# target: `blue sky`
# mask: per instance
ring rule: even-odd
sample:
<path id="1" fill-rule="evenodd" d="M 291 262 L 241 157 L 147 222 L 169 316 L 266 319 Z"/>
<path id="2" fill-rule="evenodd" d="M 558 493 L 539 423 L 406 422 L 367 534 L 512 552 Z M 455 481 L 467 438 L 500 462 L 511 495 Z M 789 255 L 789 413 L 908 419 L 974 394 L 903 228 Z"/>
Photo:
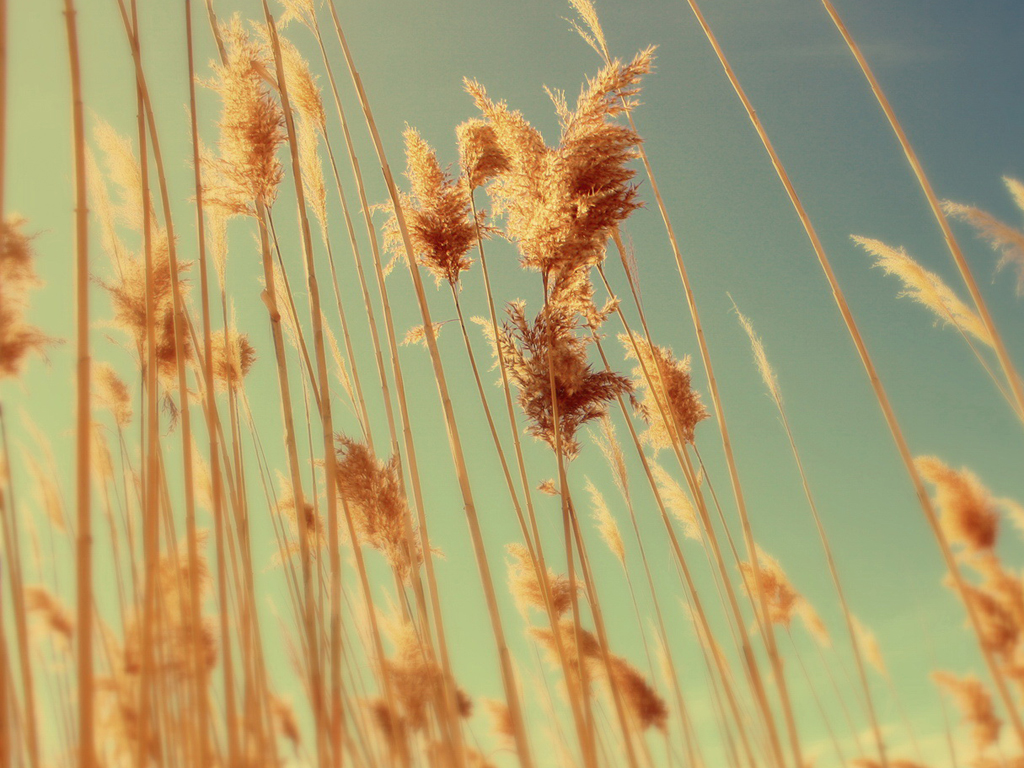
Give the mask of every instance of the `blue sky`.
<path id="1" fill-rule="evenodd" d="M 652 43 L 658 46 L 656 72 L 647 79 L 636 116 L 687 261 L 715 365 L 757 538 L 783 565 L 840 636 L 839 614 L 781 426 L 757 376 L 729 297 L 752 319 L 777 370 L 797 437 L 857 613 L 877 632 L 904 705 L 922 740 L 929 742 L 942 723 L 928 672 L 937 665 L 959 673 L 983 671 L 958 605 L 941 584 L 943 567 L 811 248 L 755 135 L 685 1 L 602 2 L 598 7 L 613 53 L 623 58 Z M 816 225 L 916 452 L 973 468 L 996 495 L 1024 499 L 1021 429 L 955 332 L 935 326 L 929 313 L 896 297 L 897 289 L 848 238 L 857 233 L 900 245 L 959 289 L 958 277 L 915 181 L 866 84 L 820 4 L 796 0 L 707 0 L 703 9 L 764 122 Z M 877 73 L 941 197 L 974 204 L 1017 226 L 1022 221 L 999 179 L 1024 176 L 1024 111 L 1019 74 L 1024 68 L 1024 6 L 1016 2 L 869 1 L 836 3 Z M 453 128 L 475 112 L 460 80 L 475 77 L 555 141 L 556 120 L 542 85 L 574 93 L 600 61 L 568 26 L 569 6 L 555 0 L 338 3 L 392 166 L 402 167 L 401 132 L 406 123 L 419 129 L 446 162 L 456 160 Z M 51 335 L 72 339 L 72 199 L 66 54 L 58 4 L 16 0 L 11 7 L 11 99 L 7 201 L 38 233 L 39 269 L 47 285 L 34 299 L 33 319 Z M 459 677 L 477 681 L 474 692 L 497 696 L 500 685 L 482 625 L 483 608 L 426 353 L 419 347 L 402 348 L 433 537 L 447 557 L 438 566 Z M 186 258 L 193 250 L 186 78 L 180 3 L 142 3 L 144 45 Z M 135 97 L 131 62 L 113 0 L 79 0 L 87 109 L 125 134 L 134 132 Z M 696 342 L 672 256 L 646 180 L 640 194 L 649 204 L 628 223 L 655 341 L 697 358 Z M 459 422 L 467 430 L 473 480 L 493 561 L 518 534 L 464 361 L 455 330 L 442 334 Z M 0 391 L 8 412 L 28 414 L 53 441 L 59 466 L 70 468 L 73 352 L 69 342 Z M 232 231 L 231 271 L 238 317 L 262 355 L 249 383 L 253 404 L 267 414 L 267 435 L 278 429 L 271 347 L 256 281 L 259 267 L 249 230 L 238 224 Z M 1012 274 L 994 272 L 995 256 L 966 230 L 957 230 L 1014 358 L 1024 362 L 1024 336 Z M 519 271 L 511 245 L 491 245 L 499 297 L 537 299 L 536 277 Z M 345 93 L 373 203 L 387 197 L 347 84 Z M 698 430 L 698 443 L 722 499 L 729 497 L 720 442 L 710 421 Z M 629 616 L 628 592 L 594 535 L 603 598 Z M 96 290 L 96 356 L 124 368 L 130 358 L 108 340 L 106 302 Z M 597 451 L 589 445 L 571 471 L 579 483 L 589 475 L 611 501 L 616 495 Z M 407 276 L 392 281 L 399 331 L 419 322 Z M 809 743 L 825 738 L 812 702 L 796 679 L 802 724 Z M 665 604 L 673 604 L 678 589 L 667 554 L 652 551 Z M 612 644 L 637 662 L 642 652 L 634 626 L 614 626 Z M 538 480 L 555 474 L 546 447 L 529 445 L 530 467 Z M 522 621 L 508 599 L 505 614 L 516 651 L 528 659 Z M 216 2 L 218 14 L 260 17 L 255 0 Z M 216 97 L 201 93 L 206 142 L 215 142 Z M 485 313 L 475 269 L 465 287 L 468 314 Z M 678 610 L 669 622 L 696 666 L 696 647 Z M 205 19 L 198 14 L 198 62 L 215 55 Z M 878 680 L 884 720 L 899 731 L 899 711 Z M 349 254 L 343 253 L 345 300 L 359 307 Z M 364 328 L 356 339 L 364 380 L 374 376 Z M 1021 547 L 1007 525 L 1002 551 L 1010 563 L 1020 563 Z M 659 524 L 645 495 L 642 529 L 655 538 Z M 446 294 L 430 298 L 436 319 L 453 317 Z M 282 229 L 292 232 L 290 196 L 282 193 Z M 541 497 L 552 508 L 545 535 L 558 536 L 555 502 Z M 313 42 L 296 26 L 293 39 L 310 55 Z M 27 429 L 14 418 L 15 439 L 33 445 Z M 930 627 L 935 661 L 920 633 L 921 620 Z M 95 273 L 110 274 L 96 241 Z M 384 423 L 378 395 L 370 405 L 380 430 Z M 339 216 L 333 209 L 336 243 L 344 242 Z M 695 363 L 695 382 L 706 393 L 703 374 Z M 625 508 L 613 509 L 626 529 Z"/>

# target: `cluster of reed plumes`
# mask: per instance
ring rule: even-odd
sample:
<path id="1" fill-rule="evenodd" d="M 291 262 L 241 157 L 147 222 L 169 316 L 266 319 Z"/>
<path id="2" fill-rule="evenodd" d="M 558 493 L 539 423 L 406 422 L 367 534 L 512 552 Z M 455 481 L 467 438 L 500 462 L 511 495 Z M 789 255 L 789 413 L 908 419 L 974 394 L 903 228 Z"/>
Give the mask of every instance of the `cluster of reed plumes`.
<path id="1" fill-rule="evenodd" d="M 173 190 L 148 82 L 136 2 L 116 0 L 135 73 L 138 119 L 127 136 L 99 119 L 87 127 L 74 0 L 65 0 L 75 155 L 76 416 L 74 473 L 62 471 L 39 433 L 40 455 L 12 448 L 6 424 L 28 361 L 62 343 L 26 320 L 37 287 L 32 223 L 3 210 L 3 140 L 0 144 L 0 708 L 0 766 L 271 768 L 289 766 L 479 768 L 504 766 L 804 768 L 812 764 L 920 768 L 926 764 L 909 717 L 896 732 L 881 723 L 880 706 L 901 700 L 876 639 L 854 614 L 788 418 L 779 379 L 750 320 L 736 311 L 790 446 L 842 619 L 830 627 L 753 534 L 772 522 L 750 518 L 694 290 L 633 115 L 656 52 L 613 58 L 591 0 L 571 0 L 577 31 L 602 60 L 575 100 L 550 92 L 560 131 L 553 146 L 516 110 L 471 79 L 463 84 L 477 111 L 452 130 L 453 167 L 412 127 L 404 132 L 407 187 L 393 172 L 333 0 L 287 0 L 250 20 L 221 18 L 206 0 L 202 23 L 185 7 L 193 186 Z M 1002 768 L 1024 764 L 1024 580 L 995 550 L 1007 520 L 1024 529 L 1024 507 L 991 494 L 977 475 L 930 456 L 914 457 L 815 230 L 780 159 L 695 0 L 689 1 L 784 185 L 827 278 L 945 564 L 978 653 L 958 670 L 935 670 L 933 682 L 961 712 L 963 724 L 942 723 L 950 750 L 942 765 Z M 1024 425 L 1024 387 L 948 221 L 965 220 L 993 245 L 1024 287 L 1024 234 L 975 208 L 938 200 L 877 81 L 828 0 L 822 0 L 889 118 L 962 274 L 968 299 L 897 247 L 855 238 L 913 298 L 960 332 L 1014 416 Z M 644 204 L 660 209 L 698 343 L 691 360 L 658 343 L 641 299 L 637 263 L 624 235 L 632 215 Z M 427 355 L 447 440 L 412 416 L 403 363 Z M 518 254 L 531 298 L 499 295 L 484 254 L 490 243 Z M 487 615 L 454 633 L 442 566 L 481 594 Z M 451 515 L 464 515 L 475 563 L 445 561 L 429 530 Z M 475 477 L 461 429 L 481 414 L 500 479 Z M 577 467 L 588 450 L 602 456 L 619 498 L 613 503 Z M 427 471 L 459 490 L 461 511 L 428 504 Z M 265 325 L 239 328 L 235 304 L 259 294 Z M 262 284 L 236 284 L 228 262 L 257 256 Z M 212 35 L 218 56 L 203 77 L 192 53 L 197 35 Z M 376 156 L 360 159 L 354 139 L 356 105 Z M 371 200 L 363 172 L 379 165 L 388 199 Z M 719 442 L 728 479 L 716 477 L 701 454 Z M 402 302 L 419 312 L 415 328 L 398 329 L 392 309 Z M 477 397 L 453 403 L 452 372 L 466 376 Z M 200 112 L 196 88 L 208 88 L 221 102 L 220 116 Z M 303 52 L 308 45 L 326 73 L 330 108 Z M 516 519 L 515 541 L 496 540 L 494 514 Z M 601 591 L 624 583 L 633 606 L 621 612 Z M 595 531 L 622 573 L 596 568 Z M 450 321 L 462 340 L 442 355 L 437 334 Z M 827 753 L 810 749 L 808 731 L 825 727 Z M 817 712 L 795 705 L 794 687 L 810 690 Z M 808 674 L 807 654 L 818 654 L 829 681 Z M 623 647 L 617 625 L 632 624 L 640 643 Z M 456 676 L 469 650 L 478 658 L 476 674 Z M 1006 180 L 1014 200 L 1024 211 L 1024 184 Z M 663 528 L 658 537 L 642 535 L 643 516 Z M 199 142 L 204 124 L 216 126 L 216 144 Z M 175 215 L 185 204 L 195 219 L 194 231 Z M 345 307 L 345 279 L 363 306 Z M 353 269 L 344 272 L 334 253 L 349 250 Z M 423 268 L 449 297 L 431 295 Z M 8 35 L 5 0 L 0 0 L 0 35 Z M 692 632 L 669 631 L 680 614 Z M 467 324 L 466 300 L 482 308 Z M 103 327 L 102 347 L 88 332 Z"/>

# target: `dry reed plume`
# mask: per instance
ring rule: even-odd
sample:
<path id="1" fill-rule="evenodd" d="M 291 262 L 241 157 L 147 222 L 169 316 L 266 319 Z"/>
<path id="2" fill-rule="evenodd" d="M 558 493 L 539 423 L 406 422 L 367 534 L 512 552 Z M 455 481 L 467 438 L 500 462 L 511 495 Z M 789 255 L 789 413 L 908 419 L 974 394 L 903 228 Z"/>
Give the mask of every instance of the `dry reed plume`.
<path id="1" fill-rule="evenodd" d="M 792 768 L 850 766 L 865 768 L 1019 768 L 1024 761 L 1024 579 L 1006 523 L 1024 532 L 1024 506 L 989 491 L 1006 483 L 982 460 L 958 469 L 933 455 L 915 455 L 808 210 L 697 0 L 687 0 L 764 148 L 818 260 L 946 567 L 945 583 L 973 651 L 929 662 L 932 683 L 956 706 L 961 723 L 935 722 L 930 700 L 907 713 L 901 692 L 918 672 L 905 650 L 929 649 L 955 626 L 888 648 L 892 627 L 880 623 L 877 637 L 852 611 L 890 605 L 862 587 L 873 550 L 859 551 L 839 471 L 830 495 L 812 492 L 829 451 L 805 463 L 796 438 L 818 403 L 782 395 L 788 365 L 775 369 L 751 321 L 735 307 L 825 557 L 794 557 L 808 532 L 767 512 L 790 502 L 777 464 L 757 458 L 772 445 L 748 409 L 730 430 L 723 404 L 741 395 L 717 379 L 708 336 L 688 269 L 699 263 L 673 229 L 670 209 L 636 120 L 655 48 L 615 59 L 592 0 L 570 0 L 573 27 L 601 60 L 574 100 L 549 88 L 557 140 L 471 77 L 461 82 L 478 114 L 446 116 L 450 132 L 435 144 L 425 131 L 378 121 L 346 31 L 350 11 L 331 0 L 262 0 L 258 16 L 219 18 L 217 3 L 185 1 L 185 27 L 152 33 L 148 4 L 113 0 L 134 114 L 84 117 L 101 104 L 92 26 L 81 51 L 77 22 L 96 13 L 64 0 L 74 165 L 74 253 L 51 254 L 50 222 L 10 213 L 10 159 L 22 120 L 8 102 L 8 38 L 21 32 L 0 3 L 0 768 Z M 902 248 L 857 235 L 854 240 L 911 300 L 959 332 L 1017 420 L 1024 424 L 1024 383 L 947 218 L 968 224 L 1024 286 L 1024 232 L 977 207 L 939 200 L 877 79 L 829 0 L 821 0 L 893 129 L 964 282 L 954 284 Z M 645 237 L 652 202 L 664 224 L 691 323 L 679 341 L 680 307 L 639 283 L 666 259 Z M 75 441 L 33 393 L 64 384 L 74 389 Z M 166 87 L 188 86 L 189 155 L 178 159 Z M 188 66 L 156 76 L 155 43 L 185 47 Z M 74 291 L 74 360 L 51 329 L 69 305 Z M 402 139 L 407 186 L 396 183 L 387 152 Z M 51 280 L 56 258 L 74 259 L 74 280 Z M 1012 202 L 1024 213 L 1024 183 L 1004 177 Z M 477 361 L 481 342 L 493 356 L 492 388 Z M 452 300 L 423 291 L 423 269 Z M 835 604 L 821 598 L 814 578 L 834 586 Z M 777 547 L 793 578 L 757 542 Z M 502 554 L 506 593 L 491 563 Z M 826 532 L 844 514 L 844 537 Z M 320 301 L 325 268 L 332 299 Z"/>

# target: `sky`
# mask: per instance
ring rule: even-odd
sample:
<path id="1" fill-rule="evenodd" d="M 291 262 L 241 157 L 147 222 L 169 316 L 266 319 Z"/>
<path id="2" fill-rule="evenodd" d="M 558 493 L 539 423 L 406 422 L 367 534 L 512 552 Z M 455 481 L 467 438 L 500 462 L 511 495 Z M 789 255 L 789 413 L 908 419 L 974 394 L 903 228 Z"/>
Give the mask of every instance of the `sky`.
<path id="1" fill-rule="evenodd" d="M 883 720 L 909 754 L 901 706 L 933 765 L 949 764 L 940 747 L 941 711 L 928 672 L 984 673 L 960 607 L 942 583 L 944 568 L 818 263 L 763 148 L 685 1 L 604 2 L 597 5 L 613 54 L 623 58 L 656 44 L 656 71 L 646 79 L 635 117 L 679 239 L 705 329 L 757 541 L 773 555 L 841 639 L 841 619 L 783 430 L 761 383 L 731 302 L 750 317 L 766 345 L 855 613 L 875 631 L 885 654 L 898 700 L 881 677 L 875 680 Z M 964 294 L 951 258 L 891 130 L 823 7 L 809 0 L 708 0 L 702 8 L 768 131 L 822 239 L 916 456 L 928 454 L 974 470 L 995 495 L 1024 500 L 1021 427 L 955 331 L 938 326 L 850 241 L 854 233 L 901 246 Z M 476 113 L 461 78 L 475 78 L 556 141 L 557 121 L 543 85 L 574 95 L 601 62 L 569 26 L 569 5 L 558 0 L 337 2 L 392 167 L 402 168 L 401 130 L 414 125 L 447 163 L 457 161 L 454 126 Z M 835 3 L 878 76 L 940 197 L 977 205 L 1016 227 L 1022 223 L 1000 177 L 1024 177 L 1024 100 L 1020 99 L 1024 6 L 1016 2 L 848 1 Z M 16 0 L 11 4 L 7 208 L 28 218 L 45 287 L 33 297 L 30 318 L 51 336 L 67 339 L 17 381 L 0 383 L 16 444 L 36 451 L 29 419 L 49 438 L 70 500 L 73 447 L 73 214 L 69 92 L 61 2 Z M 445 555 L 437 567 L 457 676 L 484 696 L 500 695 L 500 683 L 427 353 L 414 345 L 402 349 L 432 539 Z M 195 252 L 182 3 L 142 3 L 142 37 L 185 259 Z M 692 324 L 660 216 L 642 173 L 637 177 L 645 204 L 624 230 L 636 253 L 644 303 L 656 342 L 694 359 L 694 383 L 707 396 Z M 78 0 L 87 115 L 131 136 L 135 129 L 134 73 L 114 0 Z M 493 568 L 502 574 L 503 546 L 519 537 L 454 324 L 440 336 Z M 261 355 L 249 379 L 249 396 L 265 422 L 272 466 L 284 469 L 273 360 L 251 228 L 233 225 L 229 272 L 237 317 Z M 1014 360 L 1024 361 L 1024 333 L 1013 274 L 995 271 L 996 255 L 964 228 L 956 230 Z M 650 556 L 682 657 L 693 663 L 695 701 L 703 685 L 695 642 L 677 601 L 678 585 L 667 551 L 654 546 Z M 518 268 L 512 245 L 491 243 L 497 296 L 537 303 L 539 281 Z M 356 357 L 370 393 L 375 370 L 350 254 L 339 246 L 343 298 L 354 310 Z M 99 286 L 94 291 L 94 356 L 126 371 L 131 361 Z M 589 528 L 605 611 L 630 616 L 629 594 L 615 561 Z M 698 428 L 698 446 L 730 520 L 736 518 L 717 429 L 710 420 Z M 589 476 L 611 502 L 625 533 L 629 523 L 598 450 L 589 444 L 570 470 L 577 486 Z M 347 79 L 343 91 L 372 203 L 387 198 Z M 790 672 L 805 739 L 823 745 L 827 734 L 796 666 Z M 398 333 L 420 322 L 407 276 L 391 280 Z M 526 625 L 498 582 L 513 652 L 529 660 Z M 634 622 L 612 624 L 612 646 L 639 664 L 643 651 Z M 203 78 L 216 51 L 204 16 L 197 8 L 197 60 Z M 214 145 L 217 97 L 200 89 L 201 138 Z M 531 478 L 553 476 L 549 449 L 527 440 Z M 663 542 L 650 496 L 639 489 L 640 527 L 655 542 Z M 476 268 L 463 288 L 468 315 L 486 313 Z M 217 14 L 260 18 L 256 0 L 217 1 Z M 454 318 L 449 295 L 426 282 L 435 320 Z M 559 537 L 557 501 L 540 496 L 545 536 Z M 1009 564 L 1020 564 L 1021 544 L 1008 524 L 999 548 Z M 295 233 L 290 193 L 279 204 L 283 238 Z M 102 279 L 113 268 L 94 238 L 92 272 Z M 823 673 L 809 640 L 796 640 L 820 684 Z M 370 394 L 371 419 L 385 435 L 380 391 Z M 314 42 L 297 25 L 286 32 L 309 56 Z M 273 547 L 266 522 L 256 557 L 268 563 Z M 280 686 L 298 691 L 283 660 L 273 673 Z M 285 599 L 266 572 L 267 605 Z M 339 214 L 332 201 L 333 238 L 345 242 Z M 67 571 L 57 563 L 43 570 L 66 585 Z M 340 429 L 355 430 L 353 416 L 340 408 Z M 343 76 L 343 61 L 335 45 L 331 65 Z M 483 338 L 473 338 L 478 357 L 489 355 Z"/>

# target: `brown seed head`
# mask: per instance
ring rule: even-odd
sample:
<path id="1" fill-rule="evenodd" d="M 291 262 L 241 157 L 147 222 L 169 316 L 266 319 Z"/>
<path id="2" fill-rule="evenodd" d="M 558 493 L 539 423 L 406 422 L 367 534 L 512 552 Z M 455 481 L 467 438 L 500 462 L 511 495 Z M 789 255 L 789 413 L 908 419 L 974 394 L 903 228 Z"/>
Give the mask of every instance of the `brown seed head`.
<path id="1" fill-rule="evenodd" d="M 664 732 L 667 728 L 668 710 L 665 702 L 653 687 L 637 669 L 621 657 L 612 656 L 612 672 L 626 708 L 632 717 L 631 722 L 641 730 L 653 727 Z"/>
<path id="2" fill-rule="evenodd" d="M 995 502 L 976 476 L 969 469 L 954 470 L 935 457 L 927 456 L 916 459 L 915 463 L 922 476 L 936 486 L 935 503 L 939 510 L 942 529 L 951 542 L 961 544 L 971 553 L 992 550 L 998 534 L 998 514 Z"/>
<path id="3" fill-rule="evenodd" d="M 153 298 L 153 324 L 156 342 L 155 347 L 157 372 L 167 387 L 177 386 L 177 349 L 174 330 L 174 307 L 170 257 L 166 230 L 160 229 L 154 233 L 151 257 L 152 265 L 150 276 Z M 117 281 L 100 283 L 110 294 L 114 310 L 113 324 L 131 337 L 143 364 L 147 362 L 147 331 L 150 320 L 146 294 L 146 266 L 143 256 L 123 258 Z M 188 282 L 184 276 L 192 264 L 178 261 L 176 277 L 182 299 L 188 296 Z M 194 354 L 190 334 L 184 333 L 183 338 L 183 350 L 186 362 L 191 361 Z"/>
<path id="4" fill-rule="evenodd" d="M 186 541 L 182 541 L 177 551 L 166 553 L 160 557 L 154 577 L 161 607 L 158 619 L 151 624 L 149 641 L 155 646 L 154 657 L 165 675 L 189 676 L 192 672 L 194 655 L 199 654 L 205 670 L 211 670 L 217 661 L 218 640 L 212 624 L 206 617 L 201 617 L 198 627 L 193 621 L 191 606 L 193 583 L 200 601 L 208 590 L 211 579 L 204 553 L 207 531 L 199 531 L 197 536 L 200 555 L 195 571 L 190 565 Z M 126 621 L 124 659 L 126 673 L 134 675 L 141 671 L 144 638 L 143 619 L 141 611 L 132 613 Z"/>
<path id="5" fill-rule="evenodd" d="M 627 336 L 620 335 L 620 340 L 625 347 L 627 358 L 636 359 L 641 363 L 633 371 L 635 384 L 643 390 L 643 398 L 636 406 L 639 413 L 650 426 L 644 438 L 657 449 L 671 446 L 676 437 L 683 443 L 693 443 L 695 428 L 702 421 L 709 418 L 709 414 L 692 386 L 689 356 L 677 361 L 668 348 L 649 345 L 646 341 L 634 336 L 632 340 Z"/>
<path id="6" fill-rule="evenodd" d="M 567 302 L 589 317 L 599 316 L 592 302 L 587 272 L 604 259 L 606 241 L 640 204 L 629 163 L 636 157 L 640 137 L 631 129 L 612 120 L 634 106 L 640 79 L 652 69 L 653 50 L 648 48 L 627 64 L 614 60 L 583 88 L 572 112 L 561 97 L 555 98 L 562 128 L 558 146 L 551 148 L 518 111 L 510 110 L 505 103 L 492 101 L 479 83 L 466 80 L 466 87 L 495 133 L 485 139 L 492 156 L 503 157 L 502 168 L 489 187 L 496 212 L 504 216 L 507 236 L 519 244 L 524 265 L 543 273 L 551 300 Z"/>
<path id="7" fill-rule="evenodd" d="M 412 195 L 402 194 L 400 199 L 410 239 L 416 258 L 432 273 L 439 284 L 445 280 L 453 285 L 457 284 L 461 273 L 470 267 L 472 262 L 467 255 L 476 242 L 478 226 L 482 227 L 483 217 L 479 213 L 474 223 L 469 196 L 469 189 L 464 179 L 453 180 L 449 172 L 441 166 L 436 154 L 415 129 L 407 128 L 404 135 L 407 161 L 407 174 L 412 186 Z M 385 243 L 396 259 L 404 259 L 407 254 L 393 207 L 385 231 Z"/>
<path id="8" fill-rule="evenodd" d="M 441 701 L 444 694 L 443 672 L 440 666 L 428 653 L 411 623 L 403 621 L 386 621 L 384 625 L 388 638 L 395 647 L 395 655 L 385 660 L 385 670 L 389 677 L 404 724 L 415 731 L 426 728 L 428 707 Z M 456 700 L 461 716 L 467 716 L 471 710 L 471 702 L 463 692 L 456 691 Z"/>
<path id="9" fill-rule="evenodd" d="M 497 135 L 492 125 L 480 119 L 470 119 L 459 125 L 456 130 L 462 171 L 469 184 L 471 190 L 480 186 L 509 169 L 509 162 L 497 140 Z"/>
<path id="10" fill-rule="evenodd" d="M 751 562 L 744 562 L 739 565 L 743 577 L 744 587 L 751 596 L 757 596 L 759 590 L 764 596 L 770 621 L 788 627 L 802 599 L 793 586 L 777 561 L 769 556 L 757 546 L 757 568 Z"/>
<path id="11" fill-rule="evenodd" d="M 948 672 L 938 671 L 931 674 L 933 680 L 952 695 L 962 713 L 963 721 L 971 727 L 974 744 L 979 754 L 997 742 L 1002 722 L 996 715 L 991 696 L 982 683 L 974 676 L 958 677 Z"/>
<path id="12" fill-rule="evenodd" d="M 277 156 L 278 150 L 286 139 L 283 112 L 264 81 L 264 75 L 274 70 L 268 51 L 250 38 L 238 15 L 221 29 L 227 56 L 226 64 L 213 64 L 216 78 L 209 84 L 222 98 L 222 113 L 220 121 L 219 158 L 213 159 L 210 185 L 205 193 L 210 204 L 220 206 L 233 213 L 251 213 L 254 201 L 261 199 L 268 205 L 272 204 L 284 174 L 282 165 Z"/>
<path id="13" fill-rule="evenodd" d="M 538 578 L 536 564 L 525 546 L 518 544 L 509 544 L 506 549 L 513 559 L 508 563 L 508 573 L 510 590 L 523 614 L 531 607 L 541 611 L 546 611 L 543 588 Z M 547 581 L 553 612 L 560 617 L 571 608 L 572 596 L 568 578 L 547 568 Z"/>
<path id="14" fill-rule="evenodd" d="M 365 444 L 340 435 L 337 438 L 337 486 L 339 494 L 346 499 L 358 533 L 362 541 L 381 552 L 395 571 L 405 579 L 413 567 L 417 567 L 423 558 L 415 524 L 410 520 L 406 500 L 402 492 L 397 458 L 384 462 L 379 461 Z M 411 558 L 406 533 L 407 524 L 413 531 L 413 552 Z"/>
<path id="15" fill-rule="evenodd" d="M 551 304 L 531 322 L 526 319 L 523 302 L 513 302 L 506 307 L 510 320 L 504 324 L 497 342 L 512 381 L 518 389 L 518 401 L 529 422 L 528 432 L 555 448 L 556 438 L 551 380 L 549 374 L 549 356 L 554 375 L 554 391 L 558 412 L 558 436 L 563 454 L 571 460 L 581 449 L 575 435 L 581 426 L 606 414 L 609 401 L 632 390 L 628 379 L 616 373 L 604 370 L 595 372 L 587 360 L 587 341 L 574 335 L 575 321 L 571 313 Z"/>
<path id="16" fill-rule="evenodd" d="M 31 247 L 31 239 L 22 231 L 26 221 L 18 216 L 11 216 L 0 222 L 0 379 L 19 375 L 30 352 L 41 353 L 52 340 L 35 327 L 24 321 L 29 290 L 42 285 L 36 275 L 33 263 L 35 256 Z"/>
<path id="17" fill-rule="evenodd" d="M 75 624 L 71 613 L 67 608 L 54 594 L 44 587 L 36 585 L 24 587 L 24 594 L 25 608 L 28 613 L 38 616 L 47 630 L 60 637 L 65 641 L 69 642 L 73 639 Z"/>
<path id="18" fill-rule="evenodd" d="M 220 387 L 238 387 L 248 373 L 256 359 L 256 352 L 249 342 L 247 335 L 221 329 L 213 333 L 211 337 L 214 379 Z"/>
<path id="19" fill-rule="evenodd" d="M 120 378 L 109 364 L 102 363 L 93 368 L 94 386 L 94 397 L 98 406 L 109 410 L 114 417 L 116 424 L 122 428 L 126 427 L 131 421 L 133 414 L 131 393 L 124 381 Z"/>

